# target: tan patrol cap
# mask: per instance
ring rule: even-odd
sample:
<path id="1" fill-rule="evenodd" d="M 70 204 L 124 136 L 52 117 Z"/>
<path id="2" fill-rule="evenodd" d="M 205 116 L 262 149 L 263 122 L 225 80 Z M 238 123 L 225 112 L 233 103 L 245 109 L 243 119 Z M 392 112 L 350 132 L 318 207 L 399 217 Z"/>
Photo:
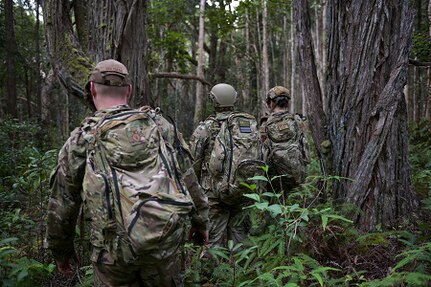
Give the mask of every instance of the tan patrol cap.
<path id="1" fill-rule="evenodd" d="M 99 62 L 91 73 L 89 78 L 89 82 L 93 82 L 104 85 L 111 86 L 126 86 L 130 85 L 130 80 L 128 72 L 126 67 L 121 63 L 113 59 L 110 59 Z"/>
<path id="2" fill-rule="evenodd" d="M 273 100 L 278 97 L 285 97 L 289 100 L 291 99 L 290 92 L 288 89 L 282 86 L 276 86 L 274 87 L 268 91 L 267 96 L 267 100 Z"/>

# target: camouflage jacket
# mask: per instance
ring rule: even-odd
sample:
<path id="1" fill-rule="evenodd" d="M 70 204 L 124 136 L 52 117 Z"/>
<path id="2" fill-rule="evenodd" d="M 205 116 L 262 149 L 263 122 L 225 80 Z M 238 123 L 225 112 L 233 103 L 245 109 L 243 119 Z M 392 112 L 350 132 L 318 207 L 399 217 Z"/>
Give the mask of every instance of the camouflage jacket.
<path id="1" fill-rule="evenodd" d="M 74 254 L 74 239 L 76 222 L 82 206 L 85 210 L 103 207 L 92 206 L 92 203 L 97 203 L 97 200 L 82 200 L 86 197 L 82 194 L 87 152 L 87 144 L 85 138 L 85 131 L 97 124 L 99 120 L 108 114 L 123 110 L 125 111 L 131 109 L 124 105 L 109 109 L 98 111 L 92 116 L 85 119 L 79 128 L 75 129 L 60 151 L 57 166 L 51 176 L 50 183 L 51 194 L 48 207 L 47 230 L 46 242 L 55 259 L 62 260 L 69 258 Z M 199 228 L 206 229 L 208 220 L 208 210 L 207 199 L 197 184 L 192 182 L 191 168 L 182 170 L 182 176 L 185 182 L 189 182 L 190 192 L 196 207 L 195 213 L 191 215 L 193 223 Z M 103 240 L 99 230 L 92 230 L 90 240 L 94 247 L 103 247 L 101 240 Z"/>
<path id="2" fill-rule="evenodd" d="M 220 129 L 220 125 L 218 121 L 227 119 L 232 112 L 222 112 L 220 113 L 216 113 L 215 117 L 211 116 L 204 121 L 199 124 L 192 135 L 190 142 L 191 153 L 194 159 L 193 167 L 200 183 L 202 187 L 205 191 L 209 198 L 212 198 L 211 191 L 211 182 L 208 167 L 209 162 L 214 143 L 214 140 Z"/>

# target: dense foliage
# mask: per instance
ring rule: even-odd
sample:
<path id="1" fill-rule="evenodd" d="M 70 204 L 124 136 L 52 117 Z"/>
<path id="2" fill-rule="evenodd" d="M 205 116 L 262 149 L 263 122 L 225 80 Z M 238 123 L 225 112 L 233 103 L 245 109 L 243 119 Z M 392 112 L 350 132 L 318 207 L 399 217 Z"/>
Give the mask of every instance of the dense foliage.
<path id="1" fill-rule="evenodd" d="M 251 236 L 246 242 L 236 245 L 229 241 L 227 248 L 208 249 L 187 244 L 185 248 L 187 267 L 185 274 L 187 286 L 238 286 L 391 286 L 398 284 L 413 286 L 425 286 L 431 279 L 431 237 L 429 220 L 431 212 L 431 195 L 429 191 L 429 177 L 431 173 L 431 145 L 430 138 L 431 126 L 427 121 L 412 128 L 411 161 L 414 172 L 414 183 L 423 200 L 416 229 L 407 223 L 396 231 L 361 233 L 343 215 L 343 210 L 349 209 L 332 206 L 324 200 L 325 194 L 330 193 L 331 182 L 335 180 L 348 180 L 337 177 L 322 177 L 315 159 L 309 167 L 310 175 L 303 186 L 285 195 L 271 188 L 271 179 L 261 176 L 254 178 L 256 184 L 247 185 L 250 191 L 244 198 L 250 202 L 247 208 L 250 219 Z M 64 286 L 91 286 L 93 272 L 85 259 L 75 279 L 67 279 L 54 272 L 55 266 L 43 246 L 44 229 L 48 191 L 48 177 L 54 166 L 57 151 L 33 148 L 36 144 L 31 141 L 31 133 L 16 133 L 22 129 L 30 131 L 39 127 L 33 124 L 19 124 L 11 120 L 0 126 L 2 140 L 13 142 L 16 147 L 12 155 L 2 161 L 1 170 L 2 174 L 0 224 L 1 235 L 0 246 L 0 273 L 4 286 L 27 286 L 28 282 L 51 283 Z M 88 244 L 84 242 L 84 249 L 80 248 L 82 254 L 88 251 Z M 78 244 L 83 244 L 82 238 L 77 235 Z"/>

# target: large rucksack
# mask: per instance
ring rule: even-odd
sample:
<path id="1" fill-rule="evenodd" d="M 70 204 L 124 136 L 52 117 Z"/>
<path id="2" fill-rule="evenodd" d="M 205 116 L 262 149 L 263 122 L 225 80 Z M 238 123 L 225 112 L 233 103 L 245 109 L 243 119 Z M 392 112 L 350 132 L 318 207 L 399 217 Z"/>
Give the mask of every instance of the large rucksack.
<path id="1" fill-rule="evenodd" d="M 132 262 L 166 258 L 175 254 L 182 242 L 184 231 L 184 224 L 187 216 L 193 208 L 193 203 L 176 170 L 175 158 L 170 157 L 156 123 L 146 113 L 133 110 L 127 110 L 103 117 L 84 137 L 88 143 L 86 168 L 83 187 L 87 208 L 99 208 L 103 210 L 105 215 L 101 218 L 93 218 L 93 232 L 101 232 L 104 239 L 105 249 L 115 258 L 120 258 L 126 262 Z"/>
<path id="2" fill-rule="evenodd" d="M 229 205 L 234 205 L 241 204 L 245 198 L 241 195 L 250 191 L 240 183 L 244 182 L 248 182 L 248 179 L 256 175 L 264 174 L 261 167 L 265 164 L 259 160 L 259 133 L 256 120 L 253 116 L 245 113 L 233 113 L 224 120 L 216 120 L 220 128 L 218 134 L 215 136 L 210 158 L 208 165 L 208 169 L 211 175 L 211 184 L 213 194 L 222 202 Z"/>
<path id="3" fill-rule="evenodd" d="M 295 187 L 304 182 L 306 175 L 306 166 L 310 161 L 309 148 L 304 130 L 304 124 L 300 116 L 286 113 L 281 116 L 270 116 L 266 124 L 266 131 L 268 139 L 268 148 L 269 152 L 266 159 L 270 169 L 270 174 L 275 175 L 282 176 L 283 188 L 288 189 Z"/>

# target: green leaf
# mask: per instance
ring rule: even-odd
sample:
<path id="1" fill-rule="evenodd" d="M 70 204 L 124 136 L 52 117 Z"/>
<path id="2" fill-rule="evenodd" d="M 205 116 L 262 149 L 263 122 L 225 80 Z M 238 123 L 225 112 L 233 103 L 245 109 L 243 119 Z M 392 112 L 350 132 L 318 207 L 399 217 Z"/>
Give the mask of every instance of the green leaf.
<path id="1" fill-rule="evenodd" d="M 228 240 L 228 249 L 231 250 L 233 249 L 234 242 L 232 241 L 234 240 Z"/>
<path id="2" fill-rule="evenodd" d="M 264 165 L 266 166 L 261 166 L 261 169 L 266 173 L 268 173 L 269 167 L 270 166 Z"/>
<path id="3" fill-rule="evenodd" d="M 262 196 L 273 197 L 279 197 L 279 194 L 274 193 L 270 192 L 265 192 L 261 194 Z"/>
<path id="4" fill-rule="evenodd" d="M 334 214 L 329 214 L 328 217 L 332 219 L 336 219 L 351 223 L 353 223 L 353 221 L 342 216 Z"/>
<path id="5" fill-rule="evenodd" d="M 248 180 L 264 181 L 268 182 L 268 179 L 264 176 L 255 176 L 251 178 L 248 178 Z"/>
<path id="6" fill-rule="evenodd" d="M 267 211 L 270 211 L 273 216 L 274 217 L 282 213 L 282 209 L 280 205 L 278 204 L 272 204 L 274 205 L 270 205 L 267 209 L 269 210 Z"/>
<path id="7" fill-rule="evenodd" d="M 309 213 L 307 209 L 306 209 L 301 213 L 300 218 L 307 222 L 309 221 Z"/>
<path id="8" fill-rule="evenodd" d="M 247 188 L 252 191 L 255 191 L 257 187 L 257 185 L 255 184 L 249 184 L 242 182 L 239 184 Z"/>
<path id="9" fill-rule="evenodd" d="M 299 204 L 295 204 L 289 207 L 290 212 L 292 212 L 298 209 L 299 208 Z"/>
<path id="10" fill-rule="evenodd" d="M 254 193 L 250 194 L 243 194 L 243 196 L 254 200 L 258 202 L 260 202 L 260 196 L 257 194 Z"/>
<path id="11" fill-rule="evenodd" d="M 323 279 L 319 273 L 317 273 L 311 272 L 310 274 L 315 278 L 316 278 L 320 285 L 321 286 L 323 287 Z"/>
<path id="12" fill-rule="evenodd" d="M 212 255 L 216 257 L 221 258 L 228 260 L 229 260 L 229 256 L 223 252 L 223 250 L 219 248 L 215 249 L 217 248 L 211 248 L 207 250 L 209 251 L 208 252 Z"/>
<path id="13" fill-rule="evenodd" d="M 328 222 L 328 216 L 326 214 L 322 214 L 321 216 L 322 220 L 322 226 L 323 230 L 325 230 L 327 226 Z"/>
<path id="14" fill-rule="evenodd" d="M 255 203 L 255 207 L 260 210 L 266 210 L 269 204 L 268 202 L 262 202 L 260 203 Z"/>
<path id="15" fill-rule="evenodd" d="M 25 279 L 28 275 L 28 271 L 27 270 L 23 270 L 20 272 L 19 273 L 17 277 L 17 281 L 19 282 Z"/>

